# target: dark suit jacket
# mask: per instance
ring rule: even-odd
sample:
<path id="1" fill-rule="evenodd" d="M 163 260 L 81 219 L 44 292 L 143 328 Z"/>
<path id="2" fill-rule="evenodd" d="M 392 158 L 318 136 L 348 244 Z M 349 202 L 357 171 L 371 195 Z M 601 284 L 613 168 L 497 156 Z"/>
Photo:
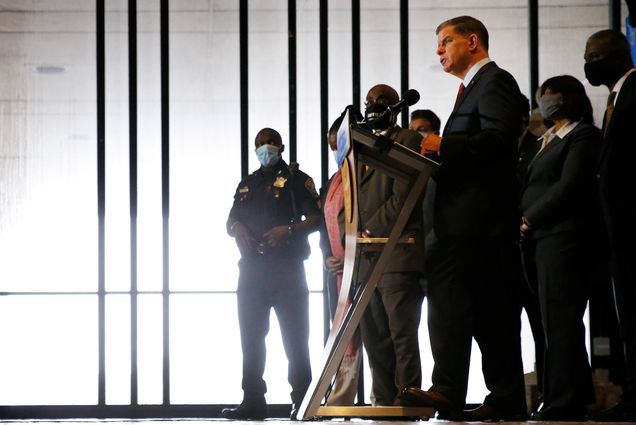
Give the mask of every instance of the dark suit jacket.
<path id="1" fill-rule="evenodd" d="M 613 114 L 602 143 L 599 166 L 598 181 L 601 200 L 609 238 L 614 248 L 624 248 L 633 244 L 636 233 L 633 221 L 636 216 L 636 205 L 632 194 L 636 185 L 636 174 L 633 170 L 634 162 L 636 155 L 636 72 L 632 72 L 625 81 L 618 96 Z"/>
<path id="2" fill-rule="evenodd" d="M 381 171 L 359 164 L 358 169 L 359 202 L 360 224 L 361 228 L 370 231 L 373 237 L 388 237 L 391 229 L 408 194 L 406 185 L 398 182 Z M 403 236 L 415 238 L 415 244 L 398 244 L 384 272 L 424 272 L 423 251 L 424 237 L 422 227 L 422 217 L 421 202 L 418 202 L 406 226 Z M 387 137 L 419 153 L 422 137 L 419 133 L 398 127 L 394 127 Z"/>
<path id="3" fill-rule="evenodd" d="M 437 185 L 434 226 L 438 238 L 453 237 L 514 237 L 518 234 L 516 215 L 518 185 L 515 181 L 515 171 L 518 139 L 522 129 L 521 110 L 524 101 L 514 78 L 507 72 L 499 68 L 493 61 L 482 67 L 464 90 L 445 126 L 440 153 L 441 166 L 436 175 Z"/>
<path id="4" fill-rule="evenodd" d="M 589 234 L 591 230 L 598 228 L 598 208 L 595 208 L 595 166 L 601 139 L 599 130 L 591 124 L 581 122 L 562 139 L 556 137 L 534 157 L 529 166 L 521 202 L 521 209 L 533 227 L 532 237 L 536 239 L 566 231 L 581 230 Z"/>

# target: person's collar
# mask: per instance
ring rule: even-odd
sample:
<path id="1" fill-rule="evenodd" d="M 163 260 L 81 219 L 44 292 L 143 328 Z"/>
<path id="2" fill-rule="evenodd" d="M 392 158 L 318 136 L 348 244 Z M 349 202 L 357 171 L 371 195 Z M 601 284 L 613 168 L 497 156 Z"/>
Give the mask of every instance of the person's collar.
<path id="1" fill-rule="evenodd" d="M 473 64 L 466 74 L 463 80 L 463 84 L 465 88 L 466 87 L 470 84 L 471 81 L 480 69 L 492 60 L 488 57 L 486 57 Z"/>
<path id="2" fill-rule="evenodd" d="M 565 125 L 561 127 L 558 131 L 554 132 L 555 126 L 550 127 L 542 136 L 537 139 L 539 140 L 546 138 L 551 139 L 555 137 L 559 137 L 561 139 L 565 138 L 581 121 L 570 121 Z"/>
<path id="3" fill-rule="evenodd" d="M 616 105 L 616 101 L 621 88 L 628 76 L 632 73 L 636 71 L 636 68 L 632 68 L 626 72 L 616 83 L 610 92 L 615 92 L 617 93 L 614 99 L 614 105 Z"/>
<path id="4" fill-rule="evenodd" d="M 264 174 L 270 175 L 275 174 L 281 170 L 287 167 L 287 163 L 281 158 L 277 163 L 277 164 L 271 167 L 265 168 L 261 165 L 261 166 L 258 171 Z"/>
<path id="5" fill-rule="evenodd" d="M 565 125 L 560 128 L 556 133 L 556 137 L 557 136 L 562 139 L 566 137 L 581 121 L 577 121 L 570 121 Z"/>

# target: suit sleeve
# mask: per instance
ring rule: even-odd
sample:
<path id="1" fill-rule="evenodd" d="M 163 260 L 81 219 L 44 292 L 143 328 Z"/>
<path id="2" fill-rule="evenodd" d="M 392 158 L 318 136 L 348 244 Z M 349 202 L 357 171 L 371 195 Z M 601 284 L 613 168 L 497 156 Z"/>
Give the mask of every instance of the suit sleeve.
<path id="1" fill-rule="evenodd" d="M 593 127 L 589 127 L 572 135 L 567 155 L 563 163 L 559 180 L 550 186 L 539 199 L 526 209 L 524 213 L 533 227 L 541 227 L 543 223 L 549 222 L 563 211 L 577 199 L 581 197 L 581 190 L 585 190 L 590 186 L 586 183 L 593 178 L 596 160 L 596 154 L 600 136 L 598 130 Z"/>
<path id="2" fill-rule="evenodd" d="M 368 219 L 366 223 L 366 228 L 370 231 L 372 235 L 381 235 L 388 236 L 387 231 L 394 223 L 407 196 L 408 187 L 406 183 L 402 183 L 385 176 L 387 184 L 391 187 L 391 194 L 388 198 Z M 407 130 L 403 130 L 396 139 L 396 143 L 400 143 L 408 148 L 417 152 L 419 148 L 422 137 L 419 133 Z"/>
<path id="3" fill-rule="evenodd" d="M 516 149 L 515 143 L 521 131 L 521 99 L 516 83 L 510 74 L 500 73 L 483 82 L 483 86 L 476 94 L 476 107 L 473 113 L 478 115 L 480 130 L 472 132 L 450 134 L 443 137 L 440 149 L 440 155 L 442 161 L 458 157 L 474 157 L 474 159 L 484 159 L 500 157 L 502 153 L 513 154 Z"/>

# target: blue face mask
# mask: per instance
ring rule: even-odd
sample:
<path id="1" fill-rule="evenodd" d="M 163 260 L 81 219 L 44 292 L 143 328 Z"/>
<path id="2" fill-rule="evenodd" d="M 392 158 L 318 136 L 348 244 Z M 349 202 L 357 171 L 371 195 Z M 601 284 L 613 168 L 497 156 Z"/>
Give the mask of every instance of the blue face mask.
<path id="1" fill-rule="evenodd" d="M 256 154 L 259 161 L 263 167 L 269 167 L 273 166 L 277 164 L 281 158 L 280 151 L 280 147 L 275 146 L 273 145 L 265 144 L 256 149 Z"/>

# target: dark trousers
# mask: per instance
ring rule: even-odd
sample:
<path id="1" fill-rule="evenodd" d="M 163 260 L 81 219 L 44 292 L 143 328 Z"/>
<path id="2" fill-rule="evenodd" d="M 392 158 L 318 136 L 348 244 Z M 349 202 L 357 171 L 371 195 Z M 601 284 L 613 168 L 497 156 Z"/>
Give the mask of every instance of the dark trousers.
<path id="1" fill-rule="evenodd" d="M 288 381 L 292 387 L 291 397 L 293 403 L 300 403 L 311 381 L 311 372 L 308 343 L 309 335 L 308 294 L 303 259 L 283 259 L 264 256 L 241 260 L 237 294 L 239 321 L 243 359 L 243 374 L 242 387 L 246 395 L 257 396 L 265 394 L 267 390 L 263 376 L 266 358 L 265 338 L 269 330 L 269 317 L 272 307 L 276 313 L 280 327 L 285 351 L 288 361 Z"/>
<path id="2" fill-rule="evenodd" d="M 430 273 L 427 291 L 429 333 L 433 357 L 435 362 L 432 378 L 432 389 L 446 395 L 457 410 L 464 409 L 467 390 L 472 339 L 478 343 L 482 354 L 482 370 L 486 385 L 490 393 L 483 403 L 513 412 L 525 412 L 526 408 L 520 337 L 520 304 L 516 252 L 513 244 L 499 239 L 459 238 L 442 238 L 429 250 L 427 263 Z"/>
<path id="3" fill-rule="evenodd" d="M 636 408 L 636 289 L 636 249 L 632 246 L 624 249 L 614 249 L 612 253 L 612 278 L 616 307 L 620 325 L 621 337 L 623 341 L 626 360 L 626 375 L 623 384 L 623 392 L 622 401 Z"/>
<path id="4" fill-rule="evenodd" d="M 423 296 L 419 280 L 419 273 L 384 273 L 366 309 L 360 324 L 362 338 L 368 357 L 372 378 L 372 391 L 375 398 L 375 405 L 391 406 L 402 388 L 408 386 L 421 387 L 421 369 L 418 334 Z"/>
<path id="5" fill-rule="evenodd" d="M 533 241 L 541 312 L 545 338 L 544 388 L 543 393 L 544 407 L 582 410 L 595 399 L 591 373 L 585 341 L 585 329 L 583 318 L 589 297 L 590 283 L 590 268 L 583 265 L 592 264 L 592 248 L 580 236 L 568 231 Z"/>
<path id="6" fill-rule="evenodd" d="M 534 244 L 531 245 L 532 249 L 529 249 L 529 242 L 524 242 L 520 251 L 521 264 L 519 265 L 520 279 L 520 294 L 521 306 L 525 310 L 531 330 L 533 338 L 535 353 L 535 369 L 536 373 L 538 390 L 542 393 L 543 389 L 544 358 L 545 354 L 545 338 L 538 295 L 538 287 L 535 258 L 534 257 Z"/>

